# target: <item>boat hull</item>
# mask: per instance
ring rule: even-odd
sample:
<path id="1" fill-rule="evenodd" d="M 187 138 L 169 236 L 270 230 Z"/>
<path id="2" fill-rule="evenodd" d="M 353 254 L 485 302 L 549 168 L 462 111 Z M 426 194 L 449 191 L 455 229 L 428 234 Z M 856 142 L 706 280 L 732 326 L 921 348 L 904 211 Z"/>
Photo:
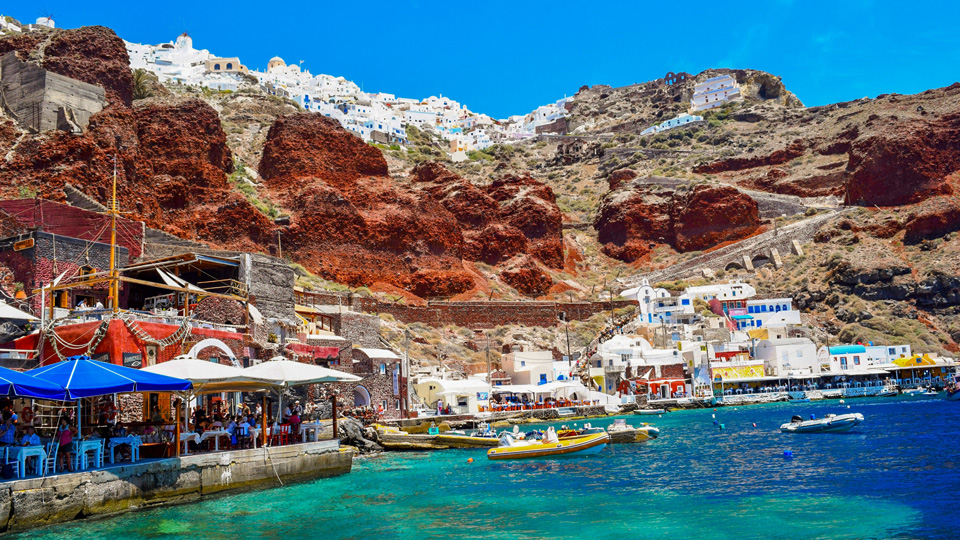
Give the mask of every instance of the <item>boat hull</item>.
<path id="1" fill-rule="evenodd" d="M 437 442 L 452 448 L 478 448 L 483 447 L 487 448 L 499 446 L 499 439 L 495 437 L 477 437 L 466 435 L 459 435 L 441 434 L 436 436 Z"/>
<path id="2" fill-rule="evenodd" d="M 860 413 L 855 413 L 826 418 L 795 423 L 783 424 L 780 429 L 784 433 L 835 433 L 848 431 L 863 421 L 863 417 Z"/>
<path id="3" fill-rule="evenodd" d="M 603 450 L 609 441 L 609 436 L 605 433 L 598 433 L 581 437 L 561 440 L 555 443 L 545 443 L 541 442 L 532 444 L 508 447 L 499 447 L 488 450 L 487 457 L 492 460 L 533 459 L 542 458 L 574 457 L 595 454 Z"/>
<path id="4" fill-rule="evenodd" d="M 664 409 L 639 409 L 634 411 L 633 410 L 633 414 L 638 415 L 659 415 L 668 412 Z"/>
<path id="5" fill-rule="evenodd" d="M 946 398 L 947 400 L 952 401 L 960 401 L 960 391 L 957 391 L 952 393 L 948 392 L 947 391 Z"/>

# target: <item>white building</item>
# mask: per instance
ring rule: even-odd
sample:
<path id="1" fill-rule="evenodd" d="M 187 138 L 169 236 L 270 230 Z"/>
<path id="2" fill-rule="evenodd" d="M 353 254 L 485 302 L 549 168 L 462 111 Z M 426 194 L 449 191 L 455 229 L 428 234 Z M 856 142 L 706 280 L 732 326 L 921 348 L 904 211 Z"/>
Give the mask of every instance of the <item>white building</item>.
<path id="1" fill-rule="evenodd" d="M 898 359 L 912 356 L 912 349 L 910 345 L 900 345 L 880 346 L 855 344 L 855 345 L 824 346 L 819 349 L 818 356 L 822 371 L 840 374 L 847 372 L 861 372 L 872 369 L 877 370 L 881 365 L 889 364 Z"/>
<path id="2" fill-rule="evenodd" d="M 743 315 L 736 315 L 731 318 L 735 321 L 738 330 L 749 330 L 761 328 L 786 328 L 801 325 L 800 311 L 792 309 L 792 298 L 779 298 L 777 299 L 763 299 L 747 300 L 746 305 L 747 313 Z"/>
<path id="3" fill-rule="evenodd" d="M 760 341 L 754 348 L 755 359 L 763 361 L 767 375 L 777 377 L 799 377 L 820 375 L 820 365 L 815 344 L 807 338 L 788 338 L 786 339 L 769 339 Z"/>
<path id="4" fill-rule="evenodd" d="M 691 99 L 691 111 L 696 111 L 705 110 L 720 106 L 728 102 L 743 100 L 739 85 L 735 79 L 729 75 L 720 75 L 722 76 L 713 77 L 696 84 L 693 95 Z"/>
<path id="5" fill-rule="evenodd" d="M 513 385 L 538 385 L 555 381 L 554 363 L 552 351 L 515 351 L 504 355 L 501 360 L 502 369 L 510 376 Z"/>
<path id="6" fill-rule="evenodd" d="M 653 134 L 704 120 L 702 116 L 695 116 L 684 113 L 672 119 L 663 122 L 659 124 L 646 129 L 641 132 L 641 135 Z"/>

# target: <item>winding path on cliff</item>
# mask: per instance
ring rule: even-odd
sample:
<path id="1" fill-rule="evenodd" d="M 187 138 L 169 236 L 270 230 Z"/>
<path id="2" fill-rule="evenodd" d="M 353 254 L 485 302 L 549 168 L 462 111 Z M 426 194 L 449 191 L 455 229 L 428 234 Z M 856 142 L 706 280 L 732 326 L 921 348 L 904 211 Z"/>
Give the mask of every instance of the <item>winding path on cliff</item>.
<path id="1" fill-rule="evenodd" d="M 650 272 L 620 278 L 621 284 L 626 288 L 637 287 L 645 277 L 651 284 L 678 278 L 697 272 L 704 268 L 721 269 L 731 263 L 738 262 L 745 255 L 751 258 L 759 254 L 768 255 L 772 249 L 777 249 L 780 254 L 784 255 L 789 252 L 792 242 L 796 241 L 801 244 L 809 241 L 824 224 L 849 210 L 845 208 L 838 211 L 832 210 L 743 240 L 703 254 L 683 262 Z"/>

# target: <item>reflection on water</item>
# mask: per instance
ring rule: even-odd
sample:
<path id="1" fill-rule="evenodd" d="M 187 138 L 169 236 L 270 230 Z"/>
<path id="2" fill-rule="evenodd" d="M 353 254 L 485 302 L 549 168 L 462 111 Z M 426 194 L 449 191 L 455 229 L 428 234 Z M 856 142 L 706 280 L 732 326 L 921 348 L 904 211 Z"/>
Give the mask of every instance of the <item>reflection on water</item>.
<path id="1" fill-rule="evenodd" d="M 55 527 L 21 536 L 30 539 L 105 538 L 299 539 L 512 538 L 767 538 L 795 540 L 809 538 L 955 538 L 960 524 L 957 465 L 960 405 L 935 399 L 897 398 L 847 401 L 854 411 L 863 413 L 867 421 L 848 434 L 780 434 L 777 428 L 795 412 L 804 415 L 848 412 L 835 401 L 678 412 L 656 417 L 629 417 L 628 423 L 651 422 L 661 427 L 661 438 L 646 444 L 610 446 L 597 456 L 561 460 L 489 462 L 481 449 L 395 454 L 355 461 L 353 473 L 342 477 L 208 500 L 197 504 L 127 514 L 116 518 Z M 792 461 L 781 457 L 788 448 L 794 454 Z M 713 415 L 726 427 L 722 430 L 713 424 Z M 593 425 L 609 425 L 613 420 L 600 420 Z"/>

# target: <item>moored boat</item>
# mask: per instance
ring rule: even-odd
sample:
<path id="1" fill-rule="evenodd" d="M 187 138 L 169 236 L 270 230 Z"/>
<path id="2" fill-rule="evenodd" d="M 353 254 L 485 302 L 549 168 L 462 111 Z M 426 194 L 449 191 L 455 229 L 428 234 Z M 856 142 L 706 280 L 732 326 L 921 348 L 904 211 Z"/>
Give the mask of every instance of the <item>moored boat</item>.
<path id="1" fill-rule="evenodd" d="M 842 432 L 847 431 L 864 421 L 863 414 L 857 413 L 839 415 L 829 414 L 823 418 L 806 420 L 799 416 L 793 416 L 790 423 L 783 424 L 780 428 L 781 432 L 788 433 L 811 433 Z"/>
<path id="2" fill-rule="evenodd" d="M 565 439 L 559 439 L 551 426 L 542 440 L 516 440 L 509 434 L 501 435 L 499 447 L 488 450 L 487 457 L 492 460 L 523 459 L 563 457 L 571 457 L 595 454 L 604 449 L 609 441 L 609 435 L 605 432 L 596 433 Z"/>
<path id="3" fill-rule="evenodd" d="M 663 414 L 667 412 L 665 409 L 659 408 L 657 409 L 640 409 L 633 411 L 633 414 L 638 415 L 658 415 Z"/>

